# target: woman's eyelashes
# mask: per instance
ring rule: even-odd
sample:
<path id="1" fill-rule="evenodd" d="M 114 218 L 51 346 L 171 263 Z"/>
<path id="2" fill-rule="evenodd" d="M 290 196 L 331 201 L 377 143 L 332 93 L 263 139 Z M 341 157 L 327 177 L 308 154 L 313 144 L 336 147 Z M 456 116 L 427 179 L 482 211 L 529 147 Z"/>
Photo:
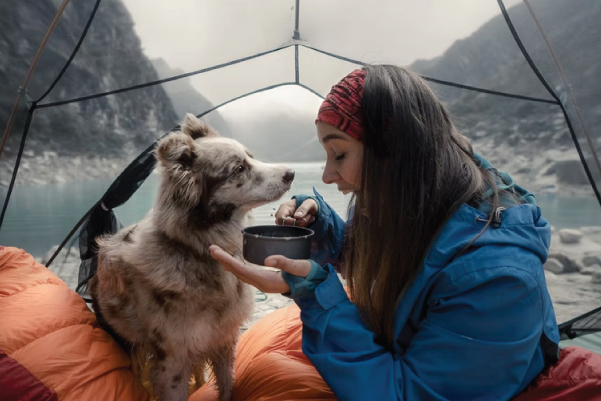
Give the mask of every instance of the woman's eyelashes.
<path id="1" fill-rule="evenodd" d="M 343 160 L 346 154 L 347 153 L 343 153 L 335 157 L 335 160 L 338 161 Z"/>

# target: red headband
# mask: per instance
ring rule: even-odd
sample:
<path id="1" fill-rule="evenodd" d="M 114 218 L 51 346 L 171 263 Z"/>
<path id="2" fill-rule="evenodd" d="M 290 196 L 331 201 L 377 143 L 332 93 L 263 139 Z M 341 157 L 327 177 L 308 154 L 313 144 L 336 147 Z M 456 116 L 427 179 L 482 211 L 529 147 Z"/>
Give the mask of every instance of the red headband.
<path id="1" fill-rule="evenodd" d="M 366 73 L 364 69 L 357 69 L 349 74 L 333 87 L 323 102 L 319 110 L 317 118 L 315 122 L 321 121 L 332 125 L 356 139 L 362 141 L 363 137 L 363 132 L 361 106 L 361 101 L 363 94 L 363 86 Z"/>

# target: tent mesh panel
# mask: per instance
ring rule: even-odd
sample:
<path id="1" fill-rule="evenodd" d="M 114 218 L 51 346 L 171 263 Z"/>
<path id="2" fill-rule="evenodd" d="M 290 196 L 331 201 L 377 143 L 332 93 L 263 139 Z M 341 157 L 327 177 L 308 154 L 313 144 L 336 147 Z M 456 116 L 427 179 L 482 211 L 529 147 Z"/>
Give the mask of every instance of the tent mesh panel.
<path id="1" fill-rule="evenodd" d="M 213 94 L 207 89 L 210 110 L 199 109 L 195 112 L 214 110 L 239 97 L 280 86 L 296 84 L 322 97 L 332 82 L 321 73 L 331 69 L 330 61 L 335 58 L 338 65 L 336 76 L 365 62 L 390 62 L 399 64 L 392 54 L 403 55 L 395 46 L 385 45 L 385 41 L 363 42 L 364 28 L 359 26 L 347 35 L 326 35 L 329 29 L 339 29 L 337 24 L 323 23 L 342 14 L 335 2 L 303 5 L 299 19 L 299 1 L 267 1 L 273 12 L 273 23 L 260 27 L 270 32 L 269 41 L 258 45 L 253 36 L 260 32 L 258 18 L 262 11 L 257 7 L 238 7 L 227 11 L 234 19 L 215 28 L 214 36 L 222 39 L 219 43 L 213 39 L 192 67 L 165 77 L 156 75 L 147 59 L 144 68 L 151 73 L 141 75 L 139 65 L 129 70 L 123 63 L 125 44 L 133 48 L 140 39 L 126 29 L 134 20 L 142 29 L 151 23 L 162 7 L 159 3 L 145 5 L 152 13 L 129 15 L 138 6 L 134 0 L 91 0 L 69 4 L 44 52 L 28 89 L 42 104 L 24 102 L 10 135 L 6 156 L 16 168 L 1 178 L 3 182 L 17 169 L 23 150 L 21 139 L 27 135 L 27 116 L 33 122 L 27 145 L 38 144 L 47 139 L 41 133 L 47 121 L 67 121 L 69 116 L 92 122 L 87 131 L 90 138 L 103 140 L 105 132 L 118 131 L 112 123 L 126 115 L 132 120 L 126 132 L 131 135 L 135 127 L 151 136 L 141 135 L 134 154 L 149 145 L 119 176 L 101 198 L 76 225 L 47 264 L 51 261 L 81 226 L 78 237 L 81 259 L 77 291 L 86 295 L 88 279 L 94 276 L 97 265 L 94 241 L 97 236 L 114 232 L 123 227 L 112 210 L 128 201 L 149 175 L 154 167 L 153 144 L 148 143 L 172 126 L 173 115 L 171 106 L 164 107 L 157 117 L 158 123 L 147 126 L 141 123 L 151 121 L 131 112 L 139 98 L 152 95 L 154 99 L 164 99 L 163 91 L 171 85 L 186 79 L 205 90 L 213 80 L 222 84 Z M 474 117 L 474 107 L 490 105 L 490 99 L 514 113 L 507 116 L 506 125 L 516 125 L 523 119 L 521 114 L 549 108 L 549 116 L 559 113 L 567 122 L 572 139 L 593 188 L 601 186 L 601 170 L 597 156 L 601 151 L 598 131 L 600 87 L 591 84 L 589 65 L 601 64 L 601 53 L 595 50 L 601 30 L 594 19 L 571 22 L 572 32 L 589 39 L 573 45 L 563 32 L 555 28 L 558 13 L 570 17 L 570 9 L 559 0 L 525 0 L 521 2 L 497 0 L 501 13 L 486 22 L 489 28 L 496 28 L 496 36 L 477 43 L 471 38 L 456 41 L 452 48 L 480 45 L 465 57 L 450 59 L 450 65 L 458 68 L 437 69 L 435 60 L 419 60 L 426 79 L 452 100 L 473 98 L 460 113 Z M 561 325 L 563 332 L 569 335 L 601 330 L 601 307 Z M 372 30 L 386 32 L 392 42 L 402 46 L 407 38 L 399 32 L 406 24 L 381 23 Z M 509 69 L 529 78 L 519 82 L 504 82 L 497 74 L 502 63 Z M 407 18 L 394 12 L 384 15 L 375 3 L 361 16 L 381 15 L 382 20 Z M 493 45 L 505 59 L 478 60 L 478 52 Z M 524 134 L 517 141 L 525 141 L 536 149 L 537 126 L 524 127 Z M 87 158 L 90 146 L 97 154 L 101 145 L 89 139 L 76 150 Z M 313 49 L 302 42 L 282 42 L 277 34 L 290 32 L 296 40 L 308 40 L 318 48 Z M 601 6 L 579 0 L 570 3 L 569 7 L 588 6 L 592 15 L 601 12 Z M 244 76 L 243 66 L 266 64 L 274 69 L 258 68 L 256 76 Z M 240 25 L 238 20 L 250 22 L 243 37 L 236 38 L 231 28 Z M 24 73 L 32 49 L 17 57 Z M 111 106 L 120 113 L 102 115 L 96 111 Z M 106 71 L 114 71 L 107 88 L 95 84 L 109 77 Z M 3 202 L 2 218 L 6 214 L 12 183 Z M 476 131 L 485 118 L 465 122 Z M 489 129 L 497 129 L 500 124 L 489 115 Z M 234 78 L 226 79 L 218 71 L 229 69 Z M 28 8 L 50 10 L 50 2 Z M 208 11 L 221 2 L 215 0 L 205 3 Z M 191 12 L 181 16 L 195 21 L 200 17 Z M 12 87 L 21 78 L 20 73 L 10 77 Z M 441 2 L 439 7 L 451 10 L 457 6 Z M 35 25 L 22 24 L 20 35 Z M 59 54 L 71 54 L 67 62 L 61 61 Z M 246 87 L 236 92 L 242 84 L 249 82 L 257 87 Z M 473 7 L 484 7 L 482 2 L 473 1 Z M 110 37 L 103 35 L 107 29 L 114 29 Z M 521 142 L 508 144 L 510 146 L 524 146 Z M 55 140 L 61 131 L 53 129 L 54 135 Z M 120 133 L 111 138 L 128 138 Z M 297 11 L 294 19 L 288 9 Z M 492 117 L 504 117 L 500 111 Z M 352 13 L 353 7 L 349 6 L 345 12 Z M 505 3 L 515 6 L 505 10 Z M 454 102 L 456 110 L 462 102 Z"/>

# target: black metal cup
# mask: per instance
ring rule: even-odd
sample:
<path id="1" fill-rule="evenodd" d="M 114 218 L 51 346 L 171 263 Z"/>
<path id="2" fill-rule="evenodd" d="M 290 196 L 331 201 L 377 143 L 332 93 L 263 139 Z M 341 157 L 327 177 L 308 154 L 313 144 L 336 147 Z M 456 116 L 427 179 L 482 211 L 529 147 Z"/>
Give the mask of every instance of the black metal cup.
<path id="1" fill-rule="evenodd" d="M 281 255 L 291 259 L 309 259 L 311 255 L 311 238 L 315 233 L 311 230 L 306 228 L 291 226 L 264 225 L 262 226 L 254 226 L 243 229 L 243 255 L 244 259 L 251 263 L 263 265 L 266 258 L 273 255 Z"/>

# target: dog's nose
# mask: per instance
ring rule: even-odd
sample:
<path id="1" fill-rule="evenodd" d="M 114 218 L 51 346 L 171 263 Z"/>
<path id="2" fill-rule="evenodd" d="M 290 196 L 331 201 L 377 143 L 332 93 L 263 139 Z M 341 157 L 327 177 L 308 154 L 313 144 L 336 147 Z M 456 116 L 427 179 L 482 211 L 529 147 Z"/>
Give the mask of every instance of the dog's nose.
<path id="1" fill-rule="evenodd" d="M 295 176 L 295 171 L 293 170 L 287 170 L 283 177 L 284 181 L 288 182 L 292 182 Z"/>

